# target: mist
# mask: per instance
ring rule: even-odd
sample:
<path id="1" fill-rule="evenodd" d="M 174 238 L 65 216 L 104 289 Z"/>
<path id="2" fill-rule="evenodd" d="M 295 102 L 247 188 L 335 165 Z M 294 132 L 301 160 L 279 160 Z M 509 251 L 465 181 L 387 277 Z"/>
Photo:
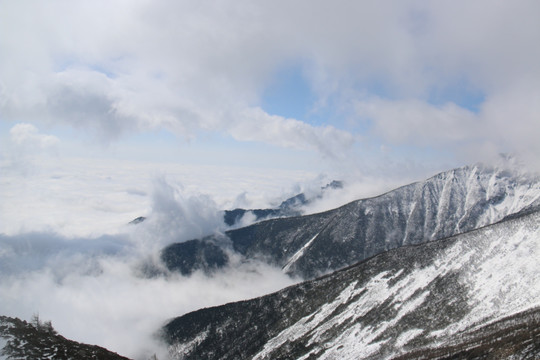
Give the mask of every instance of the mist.
<path id="1" fill-rule="evenodd" d="M 3 315 L 14 316 L 28 320 L 34 314 L 51 321 L 56 330 L 65 337 L 78 341 L 103 346 L 122 355 L 138 359 L 147 359 L 155 353 L 161 359 L 166 358 L 166 348 L 157 337 L 158 331 L 169 319 L 201 308 L 263 295 L 293 284 L 301 279 L 292 279 L 278 269 L 259 262 L 241 262 L 239 256 L 231 253 L 229 266 L 210 275 L 197 272 L 188 277 L 168 272 L 160 262 L 159 251 L 169 243 L 183 241 L 224 230 L 222 213 L 208 195 L 187 195 L 180 185 L 174 185 L 161 178 L 155 181 L 152 197 L 152 209 L 148 215 L 148 220 L 140 224 L 124 226 L 121 233 L 96 237 L 68 237 L 49 232 L 34 232 L 0 236 L 0 306 Z M 149 264 L 160 269 L 162 274 L 150 276 L 142 270 Z"/>

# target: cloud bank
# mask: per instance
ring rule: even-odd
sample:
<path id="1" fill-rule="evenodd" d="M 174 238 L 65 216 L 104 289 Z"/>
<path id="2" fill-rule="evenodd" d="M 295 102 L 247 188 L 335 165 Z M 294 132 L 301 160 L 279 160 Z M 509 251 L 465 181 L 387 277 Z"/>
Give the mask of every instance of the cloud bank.
<path id="1" fill-rule="evenodd" d="M 150 3 L 145 1 L 80 3 L 55 1 L 44 4 L 32 1 L 1 2 L 0 49 L 4 55 L 0 61 L 0 109 L 6 119 L 68 124 L 78 129 L 89 130 L 101 141 L 109 142 L 127 133 L 163 128 L 185 139 L 195 138 L 202 131 L 215 131 L 227 134 L 238 140 L 264 142 L 278 146 L 314 150 L 332 158 L 347 153 L 355 141 L 377 140 L 391 146 L 398 144 L 434 143 L 448 151 L 477 151 L 478 145 L 500 151 L 538 153 L 538 144 L 523 129 L 538 130 L 537 107 L 540 91 L 540 52 L 533 44 L 540 43 L 539 6 L 535 1 L 525 0 L 509 3 L 487 1 L 393 1 L 376 4 L 362 1 L 332 3 L 317 1 L 254 3 L 247 1 L 228 1 L 195 5 L 188 1 L 164 1 Z M 297 63 L 317 100 L 313 107 L 314 111 L 331 108 L 334 115 L 322 124 L 311 124 L 301 119 L 290 119 L 284 114 L 269 114 L 260 108 L 261 99 L 275 72 Z"/>
<path id="2" fill-rule="evenodd" d="M 211 278 L 199 272 L 187 277 L 167 272 L 159 259 L 159 252 L 167 243 L 181 241 L 223 229 L 224 225 L 214 203 L 206 196 L 184 195 L 179 188 L 161 179 L 156 182 L 149 219 L 141 224 L 125 227 L 123 232 L 94 238 L 80 237 L 67 237 L 52 233 L 37 232 L 14 235 L 0 234 L 0 306 L 3 314 L 28 319 L 37 312 L 44 319 L 51 320 L 55 328 L 63 335 L 78 341 L 100 345 L 135 359 L 148 359 L 154 353 L 164 360 L 167 350 L 156 337 L 156 332 L 168 319 L 200 308 L 258 296 L 280 289 L 296 282 L 275 268 L 258 262 L 242 262 L 232 253 L 230 267 L 217 271 Z M 150 276 L 143 271 L 148 263 L 162 269 L 163 274 Z"/>

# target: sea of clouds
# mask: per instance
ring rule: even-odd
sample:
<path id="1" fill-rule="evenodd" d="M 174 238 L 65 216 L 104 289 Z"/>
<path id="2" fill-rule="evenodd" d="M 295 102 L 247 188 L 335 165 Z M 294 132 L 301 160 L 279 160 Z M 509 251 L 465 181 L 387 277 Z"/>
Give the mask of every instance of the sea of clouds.
<path id="1" fill-rule="evenodd" d="M 154 179 L 150 190 L 126 182 L 122 191 L 118 180 L 105 180 L 96 175 L 94 182 L 86 180 L 84 188 L 77 188 L 81 184 L 65 175 L 48 180 L 59 182 L 57 192 L 48 184 L 13 193 L 21 194 L 20 203 L 16 201 L 2 204 L 3 221 L 0 236 L 0 305 L 3 315 L 15 316 L 26 319 L 37 313 L 44 319 L 51 320 L 55 328 L 66 337 L 86 343 L 96 344 L 137 359 L 145 359 L 156 353 L 161 358 L 165 357 L 164 348 L 156 338 L 157 331 L 169 319 L 199 308 L 262 295 L 294 283 L 298 279 L 291 279 L 279 270 L 260 263 L 238 263 L 233 260 L 231 266 L 210 276 L 198 272 L 188 277 L 169 273 L 164 269 L 163 274 L 151 277 L 142 270 L 147 264 L 160 267 L 159 252 L 165 245 L 224 231 L 223 212 L 209 195 L 191 193 L 184 187 L 162 177 Z M 148 216 L 148 220 L 137 225 L 127 223 L 138 215 Z M 10 182 L 11 188 L 4 190 L 5 200 L 16 185 Z M 48 209 L 54 210 L 52 215 L 47 213 Z M 137 191 L 127 191 L 130 186 Z"/>

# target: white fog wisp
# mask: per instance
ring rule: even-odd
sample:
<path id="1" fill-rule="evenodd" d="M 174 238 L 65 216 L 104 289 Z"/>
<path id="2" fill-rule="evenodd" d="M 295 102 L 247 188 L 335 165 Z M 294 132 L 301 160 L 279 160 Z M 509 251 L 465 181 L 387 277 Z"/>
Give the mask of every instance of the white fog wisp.
<path id="1" fill-rule="evenodd" d="M 157 331 L 170 318 L 196 309 L 259 296 L 285 287 L 296 282 L 276 268 L 256 261 L 238 263 L 231 257 L 232 266 L 221 269 L 210 276 L 199 272 L 186 276 L 169 272 L 160 264 L 159 251 L 166 245 L 174 241 L 182 241 L 219 230 L 223 225 L 222 215 L 208 196 L 185 195 L 180 188 L 159 179 L 153 198 L 153 206 L 148 221 L 124 228 L 124 232 L 92 238 L 73 238 L 51 233 L 36 232 L 16 235 L 0 235 L 0 306 L 2 314 L 28 320 L 37 312 L 44 319 L 51 320 L 56 330 L 65 337 L 78 341 L 103 346 L 122 355 L 145 360 L 154 353 L 165 359 L 165 349 L 156 337 Z M 166 273 L 148 277 L 140 268 L 149 262 Z"/>

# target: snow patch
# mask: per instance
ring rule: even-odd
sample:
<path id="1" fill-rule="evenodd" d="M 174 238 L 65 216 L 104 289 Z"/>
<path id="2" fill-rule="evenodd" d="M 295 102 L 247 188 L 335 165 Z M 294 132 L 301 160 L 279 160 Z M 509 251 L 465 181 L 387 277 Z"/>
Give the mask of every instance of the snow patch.
<path id="1" fill-rule="evenodd" d="M 3 350 L 5 346 L 6 346 L 8 342 L 7 339 L 1 336 L 0 337 L 0 360 L 4 360 L 8 359 L 8 355 L 4 355 Z"/>
<path id="2" fill-rule="evenodd" d="M 397 339 L 395 344 L 396 346 L 401 348 L 413 339 L 415 338 L 424 332 L 424 330 L 422 329 L 412 329 L 400 334 L 400 335 Z"/>
<path id="3" fill-rule="evenodd" d="M 334 310 L 344 303 L 354 295 L 357 282 L 355 281 L 342 291 L 338 297 L 333 302 L 326 304 L 313 314 L 304 317 L 297 322 L 295 324 L 284 330 L 275 337 L 266 343 L 262 351 L 257 354 L 252 360 L 268 359 L 272 351 L 278 348 L 287 341 L 293 341 L 303 336 L 312 330 L 331 315 Z"/>
<path id="4" fill-rule="evenodd" d="M 169 355 L 171 359 L 176 359 L 180 360 L 184 358 L 184 354 L 188 354 L 206 338 L 208 334 L 208 330 L 207 330 L 197 335 L 194 339 L 184 343 L 177 343 L 173 345 L 169 348 Z"/>
<path id="5" fill-rule="evenodd" d="M 255 359 L 269 359 L 274 351 L 286 342 L 305 337 L 307 346 L 312 348 L 302 358 L 315 356 L 319 359 L 352 358 L 362 358 L 372 356 L 390 341 L 391 337 L 380 339 L 407 315 L 422 307 L 430 293 L 428 288 L 436 279 L 452 273 L 459 274 L 459 280 L 468 292 L 469 302 L 464 309 L 467 313 L 463 319 L 445 329 L 431 331 L 427 337 L 442 345 L 451 336 L 480 322 L 484 325 L 486 320 L 493 320 L 540 305 L 540 273 L 537 260 L 540 256 L 540 228 L 538 224 L 540 214 L 536 214 L 525 222 L 509 223 L 469 234 L 440 253 L 429 266 L 419 266 L 411 270 L 405 275 L 403 269 L 395 272 L 383 271 L 373 277 L 363 286 L 358 286 L 356 280 L 342 291 L 334 300 L 294 324 L 269 341 Z M 398 312 L 391 319 L 374 324 L 364 321 L 362 317 L 387 301 Z M 392 345 L 394 355 L 400 353 L 409 342 L 423 334 L 426 330 L 406 327 Z"/>
<path id="6" fill-rule="evenodd" d="M 313 238 L 312 238 L 299 250 L 294 254 L 282 269 L 282 270 L 285 274 L 295 262 L 301 257 L 302 257 L 307 248 L 312 244 L 319 234 L 318 232 Z"/>

